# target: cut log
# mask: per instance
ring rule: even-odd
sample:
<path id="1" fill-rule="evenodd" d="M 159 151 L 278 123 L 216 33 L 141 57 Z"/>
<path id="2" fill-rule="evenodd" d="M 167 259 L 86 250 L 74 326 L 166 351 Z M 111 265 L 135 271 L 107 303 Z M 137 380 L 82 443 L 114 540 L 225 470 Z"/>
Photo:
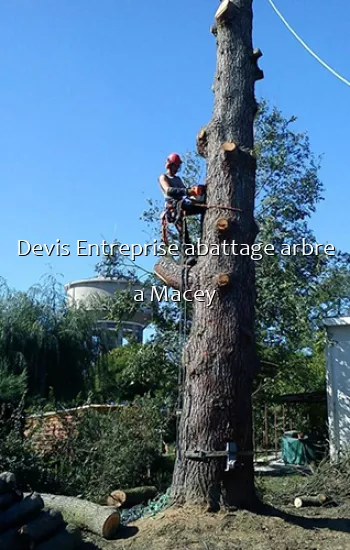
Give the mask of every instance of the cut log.
<path id="1" fill-rule="evenodd" d="M 17 485 L 16 478 L 14 474 L 9 472 L 5 472 L 1 474 L 0 475 L 0 494 L 4 494 L 12 491 L 16 489 Z"/>
<path id="2" fill-rule="evenodd" d="M 0 495 L 0 511 L 4 510 L 8 508 L 13 504 L 19 502 L 23 499 L 23 494 L 20 490 L 16 490 L 9 493 L 4 494 Z"/>
<path id="3" fill-rule="evenodd" d="M 308 495 L 296 497 L 294 501 L 294 504 L 296 508 L 306 507 L 311 506 L 322 506 L 327 503 L 329 499 L 326 495 L 322 494 L 318 494 L 320 495 L 312 496 L 308 496 Z"/>
<path id="4" fill-rule="evenodd" d="M 162 257 L 157 262 L 154 267 L 154 272 L 160 280 L 170 287 L 176 290 L 181 290 L 183 283 L 184 276 L 186 278 L 186 288 L 191 288 L 193 282 L 191 273 L 191 269 L 185 269 L 179 264 L 172 259 L 168 257 Z"/>
<path id="5" fill-rule="evenodd" d="M 0 549 L 3 550 L 23 550 L 23 546 L 21 541 L 17 530 L 13 528 L 13 530 L 7 532 L 1 535 L 0 536 Z"/>
<path id="6" fill-rule="evenodd" d="M 46 508 L 57 510 L 61 512 L 65 521 L 80 528 L 84 528 L 106 539 L 112 539 L 120 526 L 120 515 L 118 510 L 114 507 L 101 506 L 83 499 L 57 495 L 41 494 Z"/>
<path id="7" fill-rule="evenodd" d="M 149 500 L 155 498 L 158 492 L 156 487 L 152 486 L 145 486 L 143 487 L 138 487 L 130 489 L 113 491 L 107 498 L 107 504 L 111 506 L 129 508 L 139 504 L 145 503 Z"/>
<path id="8" fill-rule="evenodd" d="M 27 496 L 20 502 L 12 506 L 5 511 L 0 514 L 0 532 L 2 532 L 9 528 L 20 526 L 20 524 L 36 516 L 44 507 L 44 503 L 40 495 L 36 493 L 34 493 Z"/>
<path id="9" fill-rule="evenodd" d="M 66 529 L 56 534 L 51 538 L 35 547 L 36 550 L 74 550 L 81 546 L 81 541 L 82 541 L 80 532 L 78 528 L 69 524 Z"/>
<path id="10" fill-rule="evenodd" d="M 27 542 L 28 546 L 33 543 L 36 544 L 51 536 L 62 527 L 64 526 L 64 521 L 61 512 L 54 510 L 42 511 L 37 518 L 29 522 L 20 528 L 18 532 L 22 540 Z"/>

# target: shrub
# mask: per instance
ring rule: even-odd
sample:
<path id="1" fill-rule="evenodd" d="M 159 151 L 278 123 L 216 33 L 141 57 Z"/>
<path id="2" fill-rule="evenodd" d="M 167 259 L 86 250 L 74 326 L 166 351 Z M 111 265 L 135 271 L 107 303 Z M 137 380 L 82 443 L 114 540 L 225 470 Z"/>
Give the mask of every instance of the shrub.
<path id="1" fill-rule="evenodd" d="M 44 427 L 45 416 L 33 432 L 23 439 L 14 424 L 0 444 L 0 458 L 1 468 L 13 471 L 24 486 L 40 491 L 82 496 L 91 500 L 104 501 L 109 493 L 114 489 L 152 483 L 162 484 L 161 489 L 169 485 L 171 477 L 168 463 L 163 474 L 159 472 L 162 453 L 162 440 L 165 427 L 164 413 L 152 399 L 145 399 L 132 405 L 101 413 L 92 409 L 66 414 L 64 437 L 57 438 L 46 447 L 42 445 L 38 446 L 38 436 Z"/>

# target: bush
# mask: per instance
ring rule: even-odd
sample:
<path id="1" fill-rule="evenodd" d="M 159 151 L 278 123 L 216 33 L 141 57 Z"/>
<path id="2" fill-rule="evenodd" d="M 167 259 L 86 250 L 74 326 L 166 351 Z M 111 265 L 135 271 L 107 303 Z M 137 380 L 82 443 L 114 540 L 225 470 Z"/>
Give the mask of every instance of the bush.
<path id="1" fill-rule="evenodd" d="M 0 457 L 1 469 L 13 470 L 22 485 L 39 491 L 82 496 L 89 499 L 104 502 L 108 494 L 114 489 L 156 483 L 160 490 L 168 486 L 171 480 L 171 470 L 167 464 L 163 474 L 159 470 L 161 462 L 163 432 L 165 428 L 164 413 L 153 400 L 146 399 L 133 405 L 116 409 L 103 413 L 89 409 L 65 416 L 65 438 L 52 440 L 45 449 L 42 442 L 38 446 L 40 430 L 44 430 L 45 417 L 35 430 L 26 438 L 22 439 L 14 425 L 0 444 Z"/>
<path id="2" fill-rule="evenodd" d="M 155 342 L 150 342 L 143 344 L 132 342 L 127 345 L 116 348 L 102 356 L 91 371 L 95 374 L 94 398 L 100 396 L 102 401 L 107 400 L 118 402 L 132 401 L 137 397 L 147 396 L 160 398 L 170 406 L 176 402 L 178 387 L 178 365 L 170 359 L 167 352 L 163 346 Z"/>
<path id="3" fill-rule="evenodd" d="M 13 403 L 14 404 L 19 402 L 22 396 L 26 393 L 27 389 L 27 377 L 26 370 L 17 375 L 12 372 L 11 371 L 6 361 L 0 358 L 0 404 L 9 403 L 7 404 Z"/>
<path id="4" fill-rule="evenodd" d="M 343 504 L 350 501 L 350 450 L 347 450 L 339 460 L 338 462 L 331 462 L 328 460 L 324 460 L 317 468 L 314 475 L 307 478 L 307 479 L 303 486 L 303 492 L 306 494 L 316 494 L 321 493 L 326 495 L 339 504 Z"/>
<path id="5" fill-rule="evenodd" d="M 3 403 L 1 408 L 0 419 L 0 471 L 11 471 L 16 475 L 19 485 L 25 488 L 30 489 L 37 485 L 41 486 L 43 483 L 43 475 L 45 478 L 45 469 L 39 457 L 34 454 L 32 447 L 31 442 L 24 438 L 24 416 L 21 404 L 14 407 L 8 403 Z"/>
<path id="6" fill-rule="evenodd" d="M 91 363 L 97 360 L 101 350 L 97 347 L 94 337 L 101 331 L 97 330 L 95 314 L 83 307 L 70 308 L 67 302 L 63 286 L 49 276 L 42 285 L 38 285 L 25 292 L 11 290 L 0 281 L 0 345 L 1 369 L 6 368 L 7 379 L 12 375 L 11 383 L 14 391 L 18 391 L 14 385 L 17 376 L 23 378 L 25 371 L 28 385 L 28 397 L 47 399 L 51 388 L 53 388 L 54 398 L 69 403 L 81 391 L 87 396 L 89 390 L 86 386 L 86 376 Z M 18 383 L 23 383 L 23 379 L 17 378 Z M 7 382 L 6 393 L 10 387 Z M 4 388 L 0 387 L 0 393 Z"/>

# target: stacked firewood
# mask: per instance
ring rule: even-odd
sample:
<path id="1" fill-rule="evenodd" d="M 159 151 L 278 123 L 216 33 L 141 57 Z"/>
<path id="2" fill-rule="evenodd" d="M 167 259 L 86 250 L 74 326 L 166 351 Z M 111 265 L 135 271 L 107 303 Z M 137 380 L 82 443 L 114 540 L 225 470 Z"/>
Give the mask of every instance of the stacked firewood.
<path id="1" fill-rule="evenodd" d="M 75 526 L 66 523 L 61 512 L 49 508 L 44 510 L 44 501 L 38 493 L 33 493 L 26 496 L 18 489 L 15 476 L 11 473 L 2 473 L 0 477 L 0 550 L 7 550 L 73 550 L 80 546 L 81 538 L 79 529 Z"/>

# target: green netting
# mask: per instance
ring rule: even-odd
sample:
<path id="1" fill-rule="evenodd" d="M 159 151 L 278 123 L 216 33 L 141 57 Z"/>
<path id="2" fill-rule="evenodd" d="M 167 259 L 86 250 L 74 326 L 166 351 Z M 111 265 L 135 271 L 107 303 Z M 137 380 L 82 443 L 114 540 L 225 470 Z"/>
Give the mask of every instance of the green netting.
<path id="1" fill-rule="evenodd" d="M 164 494 L 160 495 L 153 500 L 149 500 L 146 506 L 142 505 L 137 505 L 130 509 L 122 510 L 121 513 L 121 521 L 123 525 L 126 525 L 141 518 L 150 517 L 154 516 L 158 514 L 169 506 L 171 505 L 172 501 L 170 495 L 170 487 Z"/>
<path id="2" fill-rule="evenodd" d="M 307 439 L 299 439 L 291 437 L 285 435 L 282 439 L 282 458 L 285 464 L 306 465 L 315 460 L 315 450 L 311 442 Z"/>
<path id="3" fill-rule="evenodd" d="M 170 493 L 170 487 L 166 492 L 166 493 L 161 495 L 157 498 L 149 501 L 147 506 L 145 507 L 143 516 L 146 517 L 152 516 L 167 508 L 171 502 Z"/>

